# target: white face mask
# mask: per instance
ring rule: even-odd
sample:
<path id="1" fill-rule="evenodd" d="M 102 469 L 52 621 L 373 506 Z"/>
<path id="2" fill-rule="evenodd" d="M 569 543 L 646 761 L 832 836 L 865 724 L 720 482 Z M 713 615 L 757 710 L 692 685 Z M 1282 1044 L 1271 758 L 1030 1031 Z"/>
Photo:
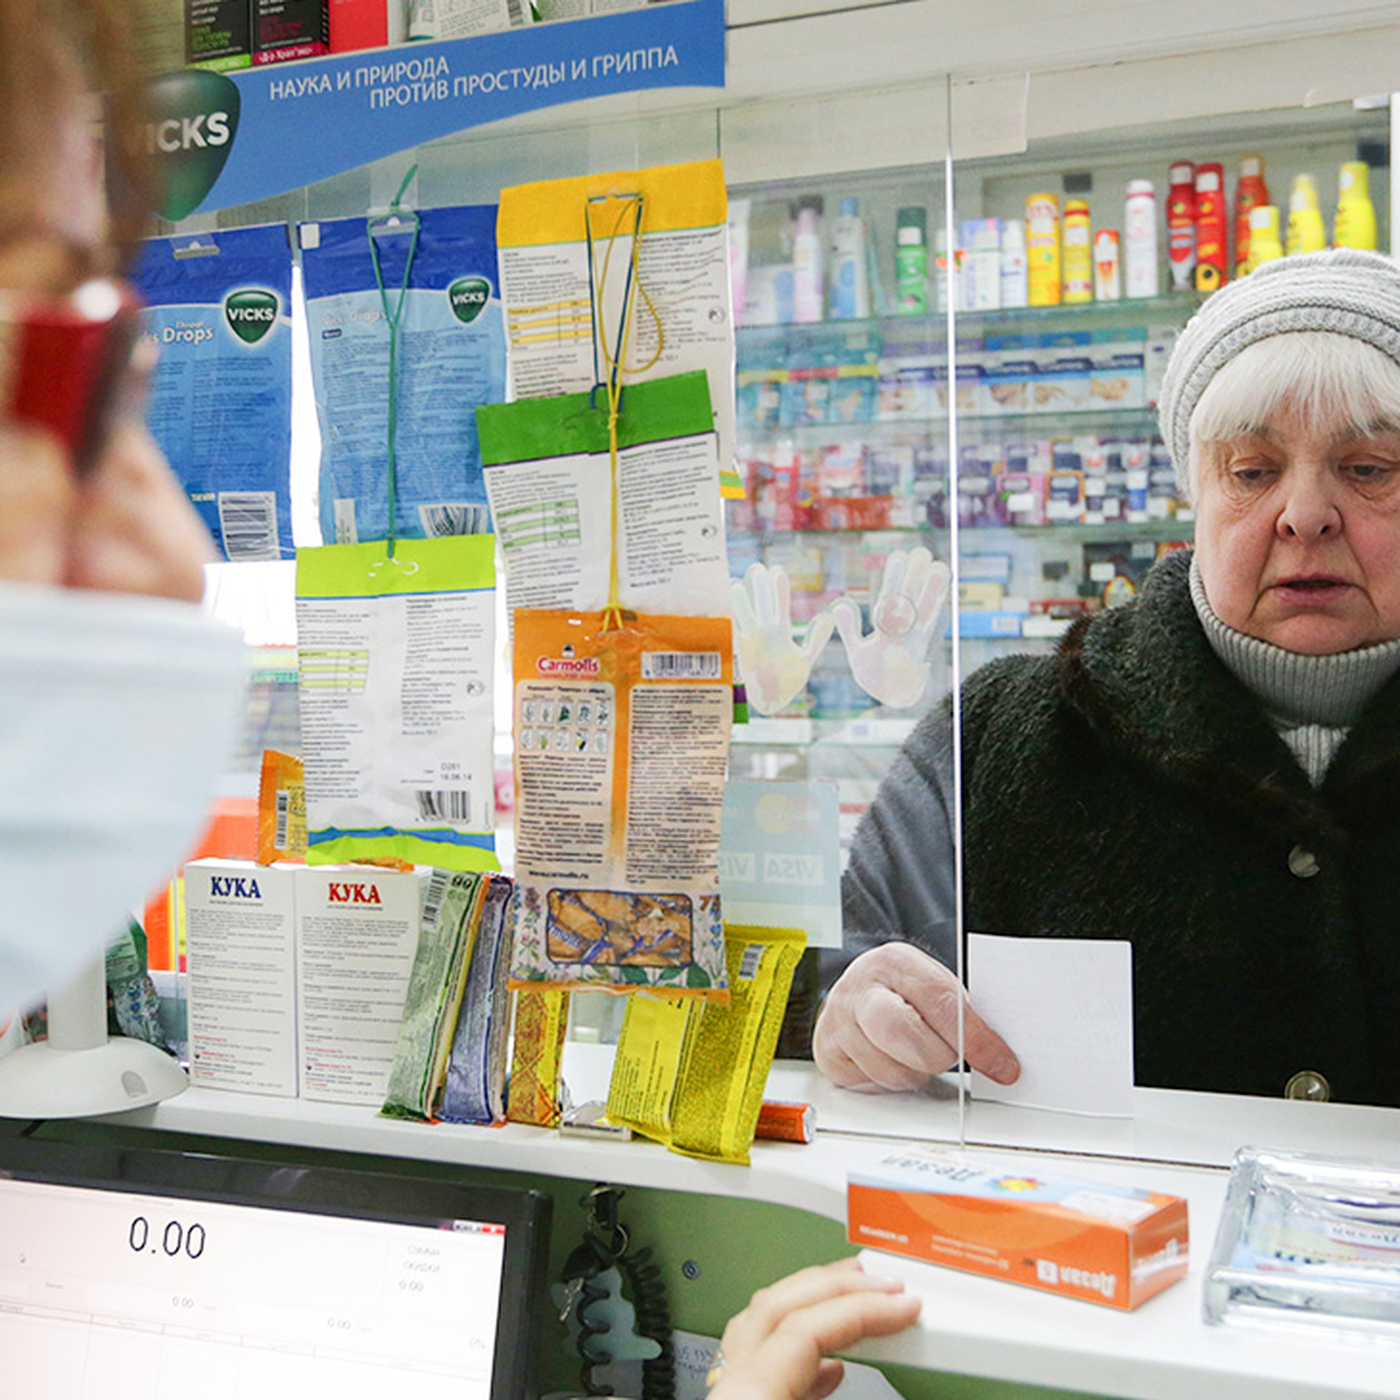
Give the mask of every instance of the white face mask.
<path id="1" fill-rule="evenodd" d="M 161 598 L 0 584 L 0 1020 L 71 981 L 76 972 L 99 957 L 132 908 L 139 907 L 190 851 L 228 761 L 244 712 L 245 665 L 242 635 L 190 605 Z"/>

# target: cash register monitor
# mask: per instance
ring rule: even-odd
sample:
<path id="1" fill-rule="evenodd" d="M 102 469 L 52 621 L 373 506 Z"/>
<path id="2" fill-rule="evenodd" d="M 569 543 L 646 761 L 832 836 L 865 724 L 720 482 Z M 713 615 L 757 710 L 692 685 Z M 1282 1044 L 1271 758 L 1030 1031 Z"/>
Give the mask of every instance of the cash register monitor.
<path id="1" fill-rule="evenodd" d="M 205 1400 L 376 1400 L 399 1394 L 426 1400 L 522 1400 L 533 1394 L 536 1307 L 546 1296 L 548 1199 L 537 1193 L 333 1167 L 203 1155 L 79 1146 L 0 1137 L 0 1372 L 6 1394 L 113 1400 L 189 1395 Z"/>

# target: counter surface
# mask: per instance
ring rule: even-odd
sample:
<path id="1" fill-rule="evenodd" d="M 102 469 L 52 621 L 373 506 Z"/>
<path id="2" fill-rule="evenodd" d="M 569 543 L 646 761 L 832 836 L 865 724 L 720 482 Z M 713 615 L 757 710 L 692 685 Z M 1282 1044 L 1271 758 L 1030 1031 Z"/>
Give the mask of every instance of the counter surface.
<path id="1" fill-rule="evenodd" d="M 1142 1091 L 1134 1121 L 1086 1120 L 973 1103 L 963 1113 L 953 1093 L 870 1097 L 833 1090 L 808 1067 L 779 1064 L 769 1081 L 769 1096 L 815 1102 L 819 1134 L 812 1146 L 756 1142 L 750 1168 L 692 1160 L 645 1141 L 602 1142 L 517 1125 L 489 1128 L 413 1124 L 379 1118 L 374 1110 L 195 1089 L 159 1105 L 107 1118 L 108 1123 L 411 1158 L 762 1201 L 792 1207 L 844 1222 L 846 1174 L 876 1164 L 897 1139 L 957 1141 L 960 1127 L 967 1128 L 969 1151 L 1004 1166 L 1031 1158 L 1092 1181 L 1123 1182 L 1182 1195 L 1189 1203 L 1193 1245 L 1189 1276 L 1129 1314 L 883 1254 L 870 1254 L 870 1268 L 899 1276 L 926 1300 L 921 1324 L 904 1335 L 863 1345 L 855 1355 L 943 1371 L 1127 1397 L 1191 1400 L 1222 1395 L 1241 1400 L 1400 1395 L 1400 1350 L 1326 1343 L 1205 1325 L 1201 1317 L 1202 1276 L 1228 1183 L 1223 1165 L 1246 1141 L 1349 1155 L 1394 1155 L 1393 1116 L 1380 1111 Z M 570 1045 L 565 1065 L 575 1101 L 602 1096 L 610 1053 L 600 1046 Z M 1017 1138 L 1041 1144 L 1034 1150 L 1003 1145 Z M 1130 1160 L 1146 1154 L 1171 1160 Z"/>

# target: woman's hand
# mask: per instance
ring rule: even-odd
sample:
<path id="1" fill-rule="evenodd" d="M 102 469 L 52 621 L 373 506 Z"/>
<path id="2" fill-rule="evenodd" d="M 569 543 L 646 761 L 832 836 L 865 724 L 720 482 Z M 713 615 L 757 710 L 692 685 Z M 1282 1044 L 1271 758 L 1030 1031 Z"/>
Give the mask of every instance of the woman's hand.
<path id="1" fill-rule="evenodd" d="M 818 1066 L 839 1088 L 911 1091 L 965 1059 L 970 1066 L 1000 1083 L 1013 1083 L 1021 1067 L 1009 1046 L 974 1010 L 956 976 L 942 963 L 909 944 L 892 942 L 873 948 L 855 958 L 828 995 L 813 1033 L 813 1055 Z M 957 1052 L 959 1001 L 963 1007 L 964 1057 Z"/>
<path id="2" fill-rule="evenodd" d="M 149 434 L 136 422 L 117 425 L 93 473 L 83 482 L 76 479 L 69 459 L 56 439 L 44 432 L 10 423 L 0 424 L 0 578 L 22 582 L 161 596 L 198 603 L 204 590 L 203 565 L 214 557 L 209 536 Z"/>
<path id="3" fill-rule="evenodd" d="M 841 1382 L 844 1365 L 829 1355 L 867 1337 L 890 1335 L 911 1325 L 918 1315 L 921 1300 L 904 1292 L 902 1283 L 865 1274 L 854 1257 L 828 1265 L 803 1269 L 754 1294 L 748 1306 L 728 1323 L 723 1335 L 716 1378 L 710 1391 L 710 1400 L 824 1400 Z"/>

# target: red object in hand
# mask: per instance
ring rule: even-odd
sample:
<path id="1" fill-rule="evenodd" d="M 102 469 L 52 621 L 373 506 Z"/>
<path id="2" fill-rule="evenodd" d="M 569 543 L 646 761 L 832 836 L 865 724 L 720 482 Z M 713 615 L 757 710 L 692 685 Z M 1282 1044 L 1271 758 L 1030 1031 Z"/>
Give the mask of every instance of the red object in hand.
<path id="1" fill-rule="evenodd" d="M 0 297 L 0 416 L 54 432 L 71 454 L 77 474 L 83 475 L 95 465 L 114 419 L 132 401 L 140 378 L 133 361 L 141 328 L 140 300 L 126 283 L 103 279 L 86 283 L 66 298 Z"/>

